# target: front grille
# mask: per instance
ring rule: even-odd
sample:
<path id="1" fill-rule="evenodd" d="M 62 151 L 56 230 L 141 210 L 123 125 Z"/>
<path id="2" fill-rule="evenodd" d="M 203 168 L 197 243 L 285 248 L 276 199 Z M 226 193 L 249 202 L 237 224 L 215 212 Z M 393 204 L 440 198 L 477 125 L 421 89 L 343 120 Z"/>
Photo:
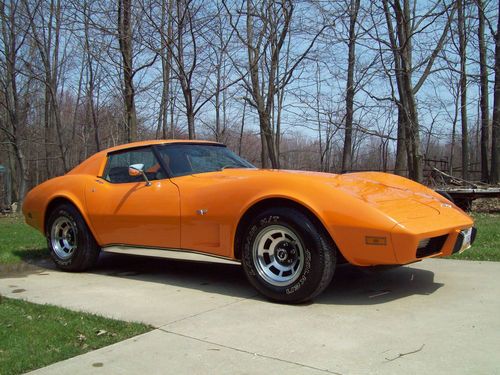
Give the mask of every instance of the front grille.
<path id="1" fill-rule="evenodd" d="M 441 236 L 435 237 L 423 240 L 419 242 L 419 246 L 417 250 L 416 257 L 421 258 L 436 254 L 440 252 L 446 240 L 448 235 Z"/>

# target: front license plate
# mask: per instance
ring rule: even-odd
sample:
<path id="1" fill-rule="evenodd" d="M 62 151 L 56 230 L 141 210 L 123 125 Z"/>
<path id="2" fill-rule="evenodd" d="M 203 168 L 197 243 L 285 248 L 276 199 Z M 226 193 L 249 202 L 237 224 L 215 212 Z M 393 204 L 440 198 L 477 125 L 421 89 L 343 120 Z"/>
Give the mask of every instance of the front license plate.
<path id="1" fill-rule="evenodd" d="M 462 230 L 461 233 L 464 237 L 464 238 L 461 249 L 460 248 L 459 253 L 461 253 L 471 247 L 472 228 L 467 228 L 469 229 Z"/>

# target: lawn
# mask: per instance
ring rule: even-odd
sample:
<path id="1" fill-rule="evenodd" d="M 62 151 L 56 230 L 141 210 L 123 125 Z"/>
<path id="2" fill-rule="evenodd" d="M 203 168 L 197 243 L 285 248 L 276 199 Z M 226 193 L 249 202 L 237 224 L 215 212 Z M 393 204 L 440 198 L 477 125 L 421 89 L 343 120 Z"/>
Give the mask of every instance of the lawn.
<path id="1" fill-rule="evenodd" d="M 476 241 L 472 247 L 461 254 L 453 255 L 452 259 L 480 260 L 481 261 L 500 261 L 500 214 L 495 214 L 475 213 L 473 216 L 476 228 L 478 229 Z"/>
<path id="2" fill-rule="evenodd" d="M 19 374 L 93 350 L 118 342 L 136 335 L 150 331 L 152 327 L 137 323 L 129 323 L 105 318 L 91 314 L 76 312 L 50 305 L 40 305 L 27 302 L 0 297 L 0 374 Z"/>
<path id="3" fill-rule="evenodd" d="M 85 313 L 76 312 L 50 305 L 39 305 L 20 300 L 8 299 L 0 295 L 0 374 L 19 374 L 99 348 L 151 330 L 152 328 L 143 324 L 123 322 Z M 27 260 L 40 258 L 48 256 L 46 240 L 39 232 L 25 224 L 21 216 L 13 217 L 0 217 L 0 274 L 3 268 L 7 268 Z"/>
<path id="4" fill-rule="evenodd" d="M 0 264 L 8 264 L 17 263 L 23 260 L 42 257 L 48 255 L 47 244 L 45 238 L 39 232 L 25 224 L 23 218 L 19 216 L 10 216 L 0 217 Z"/>

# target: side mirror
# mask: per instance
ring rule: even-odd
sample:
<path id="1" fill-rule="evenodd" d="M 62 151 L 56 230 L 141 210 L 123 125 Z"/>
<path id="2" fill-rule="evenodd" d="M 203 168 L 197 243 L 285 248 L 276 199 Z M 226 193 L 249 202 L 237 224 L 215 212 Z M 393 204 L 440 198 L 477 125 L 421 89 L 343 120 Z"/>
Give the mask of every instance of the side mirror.
<path id="1" fill-rule="evenodd" d="M 134 165 L 130 165 L 128 169 L 129 176 L 134 177 L 142 176 L 146 182 L 146 186 L 151 186 L 151 183 L 143 170 L 144 166 L 144 164 L 132 164 Z"/>

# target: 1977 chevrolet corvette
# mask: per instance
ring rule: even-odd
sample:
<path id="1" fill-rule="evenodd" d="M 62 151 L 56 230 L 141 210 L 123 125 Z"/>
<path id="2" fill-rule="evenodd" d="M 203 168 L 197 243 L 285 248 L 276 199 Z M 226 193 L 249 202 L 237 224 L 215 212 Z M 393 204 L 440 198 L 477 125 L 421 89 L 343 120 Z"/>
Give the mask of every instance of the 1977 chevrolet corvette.
<path id="1" fill-rule="evenodd" d="M 82 271 L 94 266 L 101 250 L 149 254 L 181 252 L 201 254 L 240 261 L 251 284 L 269 299 L 282 302 L 297 303 L 311 299 L 323 291 L 332 278 L 337 263 L 346 262 L 359 266 L 388 265 L 405 265 L 425 258 L 445 256 L 468 249 L 476 237 L 472 219 L 444 197 L 420 184 L 395 175 L 373 172 L 337 175 L 325 173 L 259 169 L 234 154 L 222 144 L 202 141 L 145 141 L 114 147 L 97 153 L 63 176 L 46 181 L 28 192 L 23 208 L 26 222 L 46 235 L 52 258 L 60 269 L 71 271 Z"/>

